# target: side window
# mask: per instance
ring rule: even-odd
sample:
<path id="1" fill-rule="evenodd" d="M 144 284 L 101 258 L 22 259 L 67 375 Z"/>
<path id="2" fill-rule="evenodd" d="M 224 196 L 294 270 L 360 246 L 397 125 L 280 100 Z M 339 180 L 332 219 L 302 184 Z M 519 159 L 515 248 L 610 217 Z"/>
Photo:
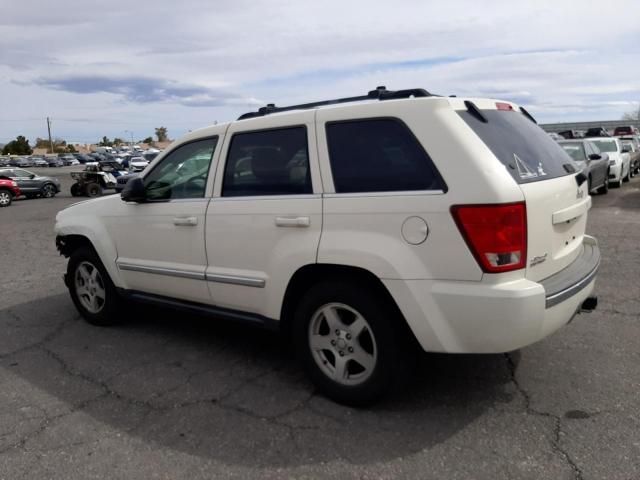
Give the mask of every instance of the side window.
<path id="1" fill-rule="evenodd" d="M 330 123 L 326 125 L 327 137 L 330 161 L 336 193 L 429 190 L 443 190 L 444 185 L 430 158 L 406 125 L 398 120 L 390 119 L 369 119 Z"/>
<path id="2" fill-rule="evenodd" d="M 147 198 L 151 200 L 163 200 L 193 198 L 204 198 L 211 160 L 217 143 L 218 137 L 213 137 L 189 143 L 179 147 L 167 155 L 144 179 Z"/>
<path id="3" fill-rule="evenodd" d="M 289 128 L 241 133 L 235 134 L 232 138 L 225 167 L 222 192 L 224 197 L 241 196 L 307 194 L 312 193 L 312 188 L 309 165 L 306 127 Z"/>

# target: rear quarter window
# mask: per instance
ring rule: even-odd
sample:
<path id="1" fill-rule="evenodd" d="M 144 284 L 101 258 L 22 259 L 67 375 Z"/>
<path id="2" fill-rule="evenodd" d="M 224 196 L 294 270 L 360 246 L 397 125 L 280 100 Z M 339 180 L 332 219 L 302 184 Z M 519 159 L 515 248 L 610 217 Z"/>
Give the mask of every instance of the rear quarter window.
<path id="1" fill-rule="evenodd" d="M 462 119 L 487 146 L 507 169 L 516 182 L 520 184 L 552 179 L 574 173 L 579 170 L 571 158 L 556 141 L 552 139 L 538 126 L 518 111 L 488 110 L 481 110 L 482 114 L 488 121 L 484 122 L 467 111 L 458 111 Z"/>
<path id="2" fill-rule="evenodd" d="M 433 190 L 446 191 L 446 186 L 440 176 L 427 153 L 406 125 L 397 118 L 376 118 L 334 122 L 326 123 L 329 156 L 336 193 L 385 192 Z"/>

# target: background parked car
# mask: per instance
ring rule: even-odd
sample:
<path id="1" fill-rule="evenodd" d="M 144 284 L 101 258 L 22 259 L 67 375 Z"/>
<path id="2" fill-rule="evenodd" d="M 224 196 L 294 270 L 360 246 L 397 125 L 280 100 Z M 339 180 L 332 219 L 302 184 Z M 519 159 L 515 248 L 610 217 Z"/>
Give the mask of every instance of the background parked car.
<path id="1" fill-rule="evenodd" d="M 16 167 L 22 167 L 20 168 L 30 167 L 34 166 L 33 161 L 27 159 L 23 157 L 11 157 L 9 161 L 9 166 Z"/>
<path id="2" fill-rule="evenodd" d="M 584 136 L 585 138 L 594 137 L 608 137 L 610 136 L 606 130 L 602 127 L 592 127 L 594 128 L 589 128 L 586 132 Z"/>
<path id="3" fill-rule="evenodd" d="M 589 191 L 590 193 L 594 191 L 604 194 L 608 192 L 609 182 L 609 158 L 607 154 L 601 152 L 595 143 L 587 140 L 577 140 L 564 140 L 559 142 L 562 147 L 574 161 L 585 173 L 588 177 Z"/>
<path id="4" fill-rule="evenodd" d="M 636 127 L 629 125 L 625 126 L 619 126 L 614 129 L 614 136 L 640 135 L 640 131 Z"/>
<path id="5" fill-rule="evenodd" d="M 0 157 L 0 167 L 10 166 L 9 165 L 9 157 Z"/>
<path id="6" fill-rule="evenodd" d="M 46 157 L 45 159 L 49 167 L 63 167 L 64 165 L 63 161 L 59 158 L 55 157 Z"/>
<path id="7" fill-rule="evenodd" d="M 0 170 L 0 178 L 5 178 L 15 181 L 23 194 L 28 198 L 33 198 L 39 196 L 50 198 L 60 192 L 60 181 L 56 178 L 52 177 L 40 176 L 32 172 L 19 168 L 5 168 Z"/>
<path id="8" fill-rule="evenodd" d="M 0 178 L 0 207 L 7 207 L 12 204 L 13 199 L 20 196 L 21 192 L 16 182 L 8 179 Z"/>
<path id="9" fill-rule="evenodd" d="M 609 157 L 609 179 L 615 186 L 620 187 L 623 181 L 629 181 L 630 177 L 630 158 L 628 153 L 622 153 L 623 149 L 619 139 L 612 137 L 606 138 L 592 138 L 588 139 L 589 142 L 593 142 L 599 149 L 602 152 L 606 153 Z"/>
<path id="10" fill-rule="evenodd" d="M 34 157 L 33 159 L 34 167 L 48 167 L 48 165 L 47 161 L 40 157 Z"/>
<path id="11" fill-rule="evenodd" d="M 631 174 L 632 176 L 636 174 L 640 171 L 640 141 L 638 141 L 637 137 L 619 137 L 620 140 L 624 149 L 628 150 L 630 156 Z"/>

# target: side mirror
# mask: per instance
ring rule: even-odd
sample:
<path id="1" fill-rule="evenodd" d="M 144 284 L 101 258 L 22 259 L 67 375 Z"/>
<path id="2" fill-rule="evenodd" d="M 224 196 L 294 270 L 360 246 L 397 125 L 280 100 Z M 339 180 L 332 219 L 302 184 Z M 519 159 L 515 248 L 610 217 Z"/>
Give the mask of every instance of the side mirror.
<path id="1" fill-rule="evenodd" d="M 121 194 L 121 199 L 126 202 L 131 202 L 142 203 L 146 201 L 146 193 L 144 183 L 141 177 L 136 177 L 129 180 L 126 185 Z"/>
<path id="2" fill-rule="evenodd" d="M 35 174 L 30 174 L 29 177 L 31 179 L 35 178 Z"/>
<path id="3" fill-rule="evenodd" d="M 599 160 L 603 157 L 601 155 L 597 154 L 593 153 L 595 154 L 590 154 L 588 157 L 589 160 Z"/>

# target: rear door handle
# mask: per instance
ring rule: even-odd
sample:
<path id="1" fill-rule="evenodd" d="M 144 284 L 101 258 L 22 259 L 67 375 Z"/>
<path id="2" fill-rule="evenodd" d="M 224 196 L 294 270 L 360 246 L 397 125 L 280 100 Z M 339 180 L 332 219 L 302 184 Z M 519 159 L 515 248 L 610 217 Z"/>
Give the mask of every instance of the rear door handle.
<path id="1" fill-rule="evenodd" d="M 199 223 L 197 217 L 174 217 L 173 221 L 174 225 L 179 226 L 195 226 Z"/>
<path id="2" fill-rule="evenodd" d="M 299 217 L 276 217 L 275 222 L 276 226 L 281 227 L 310 227 L 310 218 L 305 216 L 301 216 Z"/>

